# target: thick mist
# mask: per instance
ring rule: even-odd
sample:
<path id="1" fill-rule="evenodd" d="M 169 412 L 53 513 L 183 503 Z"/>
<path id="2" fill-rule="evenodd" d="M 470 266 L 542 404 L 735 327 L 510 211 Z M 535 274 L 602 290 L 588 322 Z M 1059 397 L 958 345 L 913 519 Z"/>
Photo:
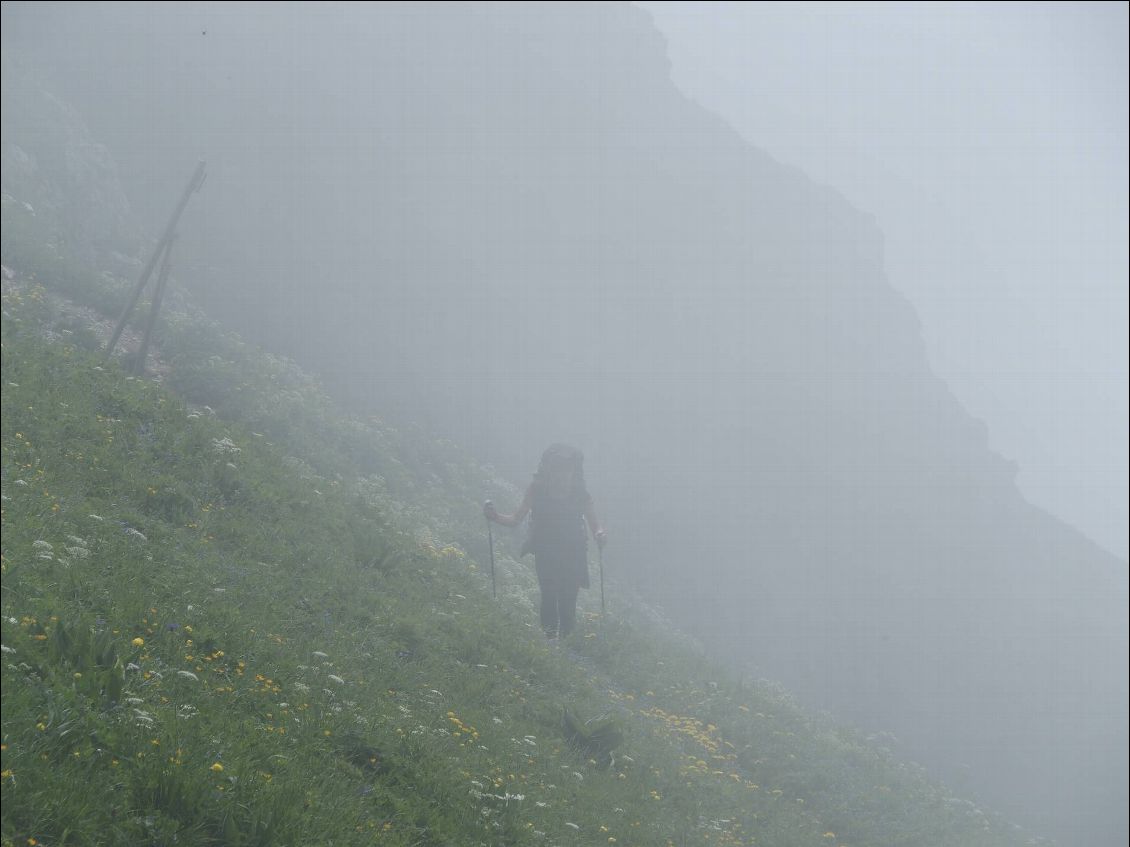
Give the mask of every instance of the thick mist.
<path id="1" fill-rule="evenodd" d="M 732 122 L 747 139 L 820 181 L 838 187 L 854 205 L 875 215 L 885 237 L 884 266 L 923 318 L 923 335 L 932 365 L 972 413 L 988 423 L 991 446 L 1018 462 L 1018 484 L 1025 497 L 1071 523 L 1123 559 L 1127 557 L 1127 311 L 1130 215 L 1127 168 L 1128 28 L 1126 4 L 971 5 L 811 3 L 788 5 L 716 3 L 643 3 L 669 40 L 673 79 L 690 96 Z"/>
<path id="2" fill-rule="evenodd" d="M 551 441 L 571 441 L 586 452 L 586 477 L 612 537 L 605 558 L 611 580 L 631 581 L 719 655 L 870 731 L 893 732 L 904 753 L 1026 827 L 1073 845 L 1123 843 L 1126 835 L 1127 595 L 1126 564 L 1025 500 L 1016 488 L 1017 465 L 991 449 L 988 428 L 961 405 L 931 367 L 920 320 L 888 266 L 881 223 L 830 187 L 770 155 L 674 86 L 665 41 L 645 10 L 626 4 L 288 4 L 169 5 L 4 5 L 4 185 L 51 202 L 34 162 L 54 146 L 26 102 L 68 103 L 113 162 L 141 237 L 155 238 L 198 157 L 208 161 L 209 179 L 185 216 L 178 245 L 182 283 L 217 319 L 319 373 L 338 396 L 362 411 L 444 434 L 522 485 Z M 140 248 L 110 228 L 99 235 L 106 256 Z"/>

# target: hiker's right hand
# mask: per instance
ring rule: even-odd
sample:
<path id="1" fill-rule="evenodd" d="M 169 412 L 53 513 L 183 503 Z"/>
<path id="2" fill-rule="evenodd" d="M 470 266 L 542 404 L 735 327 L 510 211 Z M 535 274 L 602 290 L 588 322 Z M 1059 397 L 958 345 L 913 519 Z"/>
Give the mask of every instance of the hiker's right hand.
<path id="1" fill-rule="evenodd" d="M 498 514 L 492 502 L 488 500 L 484 503 L 483 510 L 484 517 L 489 520 L 494 521 L 498 518 Z"/>

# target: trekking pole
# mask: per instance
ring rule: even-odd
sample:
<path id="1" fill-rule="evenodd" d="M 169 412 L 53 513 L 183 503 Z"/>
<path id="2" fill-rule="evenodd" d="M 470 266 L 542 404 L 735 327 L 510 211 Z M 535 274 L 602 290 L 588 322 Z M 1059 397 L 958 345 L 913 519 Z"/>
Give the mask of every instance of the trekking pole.
<path id="1" fill-rule="evenodd" d="M 488 529 L 488 537 L 490 553 L 492 588 L 492 597 L 497 600 L 497 593 L 495 573 L 495 559 L 493 545 L 493 533 L 490 519 L 486 518 Z M 493 505 L 491 500 L 486 500 L 483 507 L 488 507 Z"/>

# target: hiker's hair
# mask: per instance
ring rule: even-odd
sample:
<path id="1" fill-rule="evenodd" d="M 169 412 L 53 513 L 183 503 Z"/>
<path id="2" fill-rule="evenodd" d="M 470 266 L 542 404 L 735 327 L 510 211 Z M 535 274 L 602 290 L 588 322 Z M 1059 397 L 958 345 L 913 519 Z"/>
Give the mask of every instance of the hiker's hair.
<path id="1" fill-rule="evenodd" d="M 569 445 L 558 443 L 550 446 L 543 452 L 538 469 L 534 476 L 534 482 L 540 484 L 548 484 L 552 473 L 551 468 L 566 465 L 571 466 L 573 473 L 572 486 L 573 490 L 582 493 L 587 492 L 583 472 L 583 452 Z"/>

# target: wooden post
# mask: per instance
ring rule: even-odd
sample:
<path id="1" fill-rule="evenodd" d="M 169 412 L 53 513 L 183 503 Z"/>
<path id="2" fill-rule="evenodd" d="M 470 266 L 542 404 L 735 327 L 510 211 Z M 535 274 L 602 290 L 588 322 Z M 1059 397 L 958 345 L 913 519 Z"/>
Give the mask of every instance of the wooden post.
<path id="1" fill-rule="evenodd" d="M 177 237 L 175 232 L 166 245 L 163 259 L 145 328 L 141 345 L 132 369 L 135 375 L 143 375 L 145 370 L 145 361 L 152 331 L 154 327 L 161 305 L 171 270 L 171 253 Z"/>
<path id="2" fill-rule="evenodd" d="M 203 184 L 205 176 L 205 163 L 202 159 L 198 164 L 176 207 L 164 232 L 132 292 L 130 298 L 119 319 L 111 339 L 107 346 L 106 357 L 109 359 L 148 280 L 158 260 L 164 252 L 173 235 L 178 222 L 191 196 Z"/>

